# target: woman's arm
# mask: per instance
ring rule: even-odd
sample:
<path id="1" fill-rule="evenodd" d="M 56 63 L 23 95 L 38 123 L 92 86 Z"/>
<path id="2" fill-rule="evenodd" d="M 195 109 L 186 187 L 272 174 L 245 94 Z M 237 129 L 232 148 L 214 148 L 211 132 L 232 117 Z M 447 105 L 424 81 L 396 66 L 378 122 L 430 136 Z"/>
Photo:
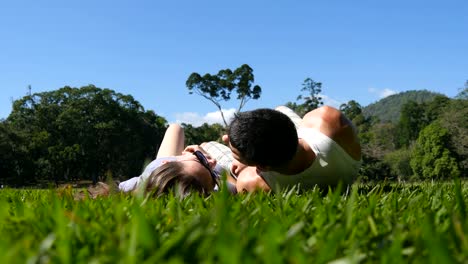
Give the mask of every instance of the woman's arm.
<path id="1" fill-rule="evenodd" d="M 181 155 L 182 151 L 184 150 L 185 138 L 184 133 L 184 129 L 180 125 L 176 124 L 171 124 L 167 129 L 164 136 L 157 154 L 156 158 L 166 157 L 173 156 Z"/>

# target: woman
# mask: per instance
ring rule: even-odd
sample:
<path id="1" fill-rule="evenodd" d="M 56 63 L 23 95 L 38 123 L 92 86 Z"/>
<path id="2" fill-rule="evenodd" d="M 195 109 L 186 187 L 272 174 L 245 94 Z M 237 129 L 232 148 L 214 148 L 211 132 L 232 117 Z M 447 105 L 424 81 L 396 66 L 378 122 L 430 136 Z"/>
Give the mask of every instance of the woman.
<path id="1" fill-rule="evenodd" d="M 206 195 L 219 188 L 220 176 L 225 171 L 229 171 L 230 162 L 226 163 L 229 158 L 232 162 L 232 155 L 223 156 L 224 166 L 217 165 L 217 161 L 210 156 L 202 147 L 195 145 L 188 146 L 184 148 L 185 142 L 185 137 L 183 128 L 177 124 L 171 124 L 166 131 L 155 160 L 148 164 L 141 175 L 122 182 L 118 186 L 118 190 L 124 192 L 142 191 L 146 194 L 150 193 L 157 196 L 173 191 L 182 198 L 192 192 L 198 193 L 202 195 Z M 109 194 L 109 186 L 100 182 L 98 186 L 88 190 L 92 197 Z M 228 176 L 228 189 L 235 194 L 235 180 L 230 176 Z M 218 143 L 210 142 L 206 146 L 215 146 L 218 144 L 229 150 L 229 148 Z"/>

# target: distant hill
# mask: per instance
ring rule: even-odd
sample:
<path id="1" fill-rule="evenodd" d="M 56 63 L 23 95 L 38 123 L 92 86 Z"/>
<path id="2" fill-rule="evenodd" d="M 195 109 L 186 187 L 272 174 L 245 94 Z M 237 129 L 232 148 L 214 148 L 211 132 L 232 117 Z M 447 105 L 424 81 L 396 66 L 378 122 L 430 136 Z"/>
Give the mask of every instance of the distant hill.
<path id="1" fill-rule="evenodd" d="M 363 114 L 367 117 L 371 116 L 375 116 L 379 118 L 381 122 L 397 122 L 399 118 L 401 109 L 404 104 L 409 101 L 414 101 L 418 103 L 426 102 L 433 100 L 437 96 L 446 96 L 440 93 L 431 92 L 426 90 L 411 90 L 392 95 L 384 98 L 363 108 Z"/>

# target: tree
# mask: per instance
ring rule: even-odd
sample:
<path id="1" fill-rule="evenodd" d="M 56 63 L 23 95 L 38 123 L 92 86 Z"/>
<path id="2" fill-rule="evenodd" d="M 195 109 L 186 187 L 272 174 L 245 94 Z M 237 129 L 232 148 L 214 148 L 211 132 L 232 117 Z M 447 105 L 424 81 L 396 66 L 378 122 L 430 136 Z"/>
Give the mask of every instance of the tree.
<path id="1" fill-rule="evenodd" d="M 384 161 L 390 168 L 392 175 L 396 176 L 398 180 L 409 179 L 413 175 L 413 171 L 410 165 L 412 150 L 411 148 L 404 148 L 391 152 L 385 155 Z"/>
<path id="2" fill-rule="evenodd" d="M 225 126 L 228 125 L 222 110 L 221 103 L 223 101 L 227 101 L 231 99 L 231 95 L 234 91 L 237 95 L 236 99 L 240 101 L 237 112 L 241 111 L 241 110 L 250 99 L 256 99 L 260 98 L 261 92 L 261 87 L 257 85 L 253 86 L 254 80 L 253 70 L 248 64 L 244 64 L 233 71 L 229 69 L 220 70 L 216 75 L 206 74 L 203 76 L 197 73 L 192 73 L 186 81 L 186 85 L 190 94 L 195 93 L 214 103 L 220 112 Z"/>
<path id="3" fill-rule="evenodd" d="M 464 85 L 464 88 L 460 88 L 458 93 L 455 98 L 458 99 L 467 100 L 468 98 L 468 80 L 467 80 Z"/>
<path id="4" fill-rule="evenodd" d="M 443 127 L 449 131 L 450 137 L 450 145 L 454 147 L 454 150 L 459 161 L 460 167 L 462 171 L 462 175 L 468 176 L 468 100 L 464 99 L 455 99 L 457 100 L 452 100 L 448 106 L 444 108 L 438 120 L 438 121 Z"/>
<path id="5" fill-rule="evenodd" d="M 306 96 L 299 95 L 297 98 L 299 100 L 303 99 L 304 101 L 303 105 L 305 105 L 305 110 L 308 112 L 317 108 L 323 104 L 322 98 L 318 95 L 321 93 L 322 82 L 316 82 L 309 78 L 306 78 L 303 83 L 303 87 L 300 91 L 306 92 Z"/>
<path id="6" fill-rule="evenodd" d="M 30 158 L 24 146 L 31 138 L 27 138 L 18 131 L 12 129 L 8 122 L 2 120 L 0 123 L 0 185 L 10 185 L 25 184 L 28 180 L 25 175 L 31 174 L 33 161 Z"/>
<path id="7" fill-rule="evenodd" d="M 446 106 L 450 104 L 451 99 L 442 95 L 435 95 L 432 100 L 419 103 L 413 101 L 409 101 L 403 105 L 398 125 L 398 140 L 397 145 L 400 147 L 407 146 L 418 137 L 420 131 L 426 126 L 437 119 L 443 112 Z"/>
<path id="8" fill-rule="evenodd" d="M 363 181 L 381 181 L 387 179 L 392 176 L 390 169 L 386 163 L 380 160 L 370 156 L 366 155 L 366 153 L 363 153 L 362 158 L 362 165 L 359 171 L 358 177 Z"/>
<path id="9" fill-rule="evenodd" d="M 353 100 L 352 100 L 345 104 L 341 104 L 339 109 L 345 116 L 351 120 L 352 120 L 359 116 L 360 115 L 362 115 L 362 109 L 361 105 L 357 102 Z"/>
<path id="10" fill-rule="evenodd" d="M 437 122 L 433 122 L 422 130 L 420 133 L 413 151 L 410 163 L 412 170 L 418 176 L 427 179 L 439 179 L 457 177 L 461 174 L 455 157 L 450 144 L 450 138 L 447 130 Z"/>
<path id="11" fill-rule="evenodd" d="M 395 134 L 396 127 L 391 123 L 381 123 L 377 122 L 372 126 L 370 127 L 368 131 L 358 133 L 362 147 L 362 152 L 375 159 L 382 160 L 384 156 L 391 152 L 395 150 L 395 143 L 394 145 L 395 138 Z"/>
<path id="12" fill-rule="evenodd" d="M 418 135 L 421 130 L 427 123 L 425 119 L 424 111 L 424 107 L 414 101 L 409 101 L 404 104 L 402 108 L 400 118 L 397 127 L 398 127 L 397 134 L 398 134 L 397 141 L 397 147 L 409 146 L 411 142 L 417 139 Z"/>
<path id="13" fill-rule="evenodd" d="M 372 117 L 368 117 L 364 116 L 362 109 L 362 107 L 359 103 L 354 100 L 352 100 L 345 104 L 341 104 L 339 109 L 347 118 L 351 120 L 353 124 L 357 127 L 360 133 L 364 133 L 368 131 L 374 121 Z"/>
<path id="14" fill-rule="evenodd" d="M 298 103 L 290 102 L 286 103 L 286 106 L 290 108 L 296 112 L 299 116 L 303 117 L 307 113 L 319 107 L 323 104 L 322 98 L 319 96 L 322 90 L 322 82 L 316 82 L 310 78 L 306 78 L 302 85 L 301 92 L 305 92 L 305 95 L 299 95 L 296 99 L 296 101 L 303 101 L 299 105 Z"/>
<path id="15" fill-rule="evenodd" d="M 91 179 L 95 180 L 106 175 L 112 175 L 116 177 L 128 177 L 140 173 L 145 158 L 154 158 L 157 149 L 157 145 L 161 142 L 167 123 L 165 119 L 156 115 L 153 111 L 145 111 L 141 105 L 130 96 L 121 94 L 109 89 L 102 89 L 90 85 L 79 88 L 72 88 L 67 86 L 54 91 L 33 94 L 24 97 L 14 102 L 12 112 L 7 119 L 12 129 L 30 140 L 23 143 L 28 155 L 34 162 L 34 174 L 26 176 L 32 180 L 47 181 L 52 180 L 56 182 L 73 179 Z"/>
<path id="16" fill-rule="evenodd" d="M 224 133 L 224 129 L 222 125 L 216 124 L 209 125 L 205 122 L 202 126 L 196 127 L 191 126 L 193 125 L 183 123 L 182 126 L 184 128 L 185 140 L 187 145 L 196 145 L 200 144 L 204 142 L 213 141 L 217 141 L 221 142 L 221 138 Z"/>
<path id="17" fill-rule="evenodd" d="M 443 113 L 445 108 L 450 104 L 451 100 L 451 99 L 445 96 L 438 95 L 437 97 L 436 95 L 432 101 L 430 101 L 422 103 L 422 105 L 424 109 L 424 116 L 423 118 L 427 124 L 428 124 L 439 118 L 439 116 Z"/>

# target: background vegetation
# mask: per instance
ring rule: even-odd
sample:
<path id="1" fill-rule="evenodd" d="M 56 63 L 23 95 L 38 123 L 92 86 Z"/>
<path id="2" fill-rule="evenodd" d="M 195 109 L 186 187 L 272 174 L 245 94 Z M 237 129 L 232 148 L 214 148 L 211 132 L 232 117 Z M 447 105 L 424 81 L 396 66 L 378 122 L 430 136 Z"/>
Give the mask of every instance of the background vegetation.
<path id="1" fill-rule="evenodd" d="M 85 180 L 94 182 L 108 178 L 125 179 L 139 174 L 147 161 L 153 159 L 167 126 L 167 120 L 150 110 L 146 110 L 130 95 L 124 95 L 109 89 L 103 89 L 91 85 L 79 88 L 64 87 L 54 91 L 30 94 L 14 102 L 11 114 L 4 120 L 0 120 L 0 184 L 6 186 L 46 185 L 53 183 L 79 182 Z M 362 181 L 379 181 L 384 180 L 407 181 L 421 179 L 444 179 L 467 176 L 468 160 L 468 81 L 455 98 L 449 98 L 443 95 L 426 91 L 409 91 L 390 96 L 368 106 L 364 107 L 354 100 L 340 106 L 340 110 L 357 126 L 363 149 L 363 164 L 360 174 Z M 215 74 L 204 74 L 192 73 L 188 78 L 186 84 L 189 93 L 195 93 L 212 102 L 220 110 L 221 103 L 235 98 L 239 101 L 238 112 L 250 99 L 259 100 L 262 90 L 259 85 L 254 85 L 253 69 L 245 64 L 236 69 L 224 69 Z M 322 105 L 321 93 L 327 89 L 321 83 L 306 77 L 296 102 L 284 102 L 301 115 Z M 188 144 L 198 144 L 205 141 L 219 140 L 227 123 L 223 124 L 205 125 L 197 127 L 184 123 Z"/>

